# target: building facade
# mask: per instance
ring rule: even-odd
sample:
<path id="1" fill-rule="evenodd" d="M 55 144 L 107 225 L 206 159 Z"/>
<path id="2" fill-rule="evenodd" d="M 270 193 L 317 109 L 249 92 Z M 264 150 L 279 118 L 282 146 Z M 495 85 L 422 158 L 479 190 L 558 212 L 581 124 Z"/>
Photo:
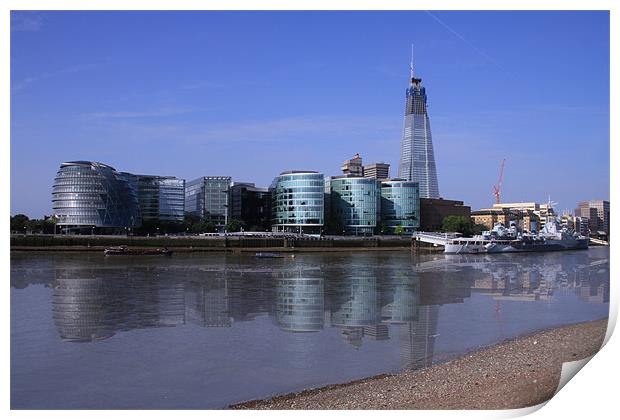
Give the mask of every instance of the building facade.
<path id="1" fill-rule="evenodd" d="M 143 222 L 154 221 L 181 222 L 184 220 L 185 208 L 185 180 L 170 176 L 134 175 L 137 190 L 141 216 Z"/>
<path id="2" fill-rule="evenodd" d="M 299 233 L 318 234 L 322 233 L 324 226 L 324 205 L 325 183 L 323 174 L 312 171 L 288 171 L 282 173 L 274 179 L 270 188 L 272 195 L 272 230 Z"/>
<path id="3" fill-rule="evenodd" d="M 359 177 L 349 177 L 343 176 L 331 178 L 330 183 L 330 216 L 336 229 L 338 234 L 371 235 L 375 232 L 380 219 L 381 205 L 380 183 L 376 179 Z"/>
<path id="4" fill-rule="evenodd" d="M 362 159 L 357 152 L 352 159 L 346 160 L 343 164 L 341 168 L 342 173 L 346 176 L 359 177 L 363 177 L 363 170 Z"/>
<path id="5" fill-rule="evenodd" d="M 513 211 L 509 209 L 503 209 L 499 208 L 497 209 L 483 209 L 471 212 L 471 219 L 474 224 L 483 225 L 490 230 L 491 230 L 496 223 L 501 223 L 505 226 L 509 226 L 510 221 L 519 221 L 519 212 Z"/>
<path id="6" fill-rule="evenodd" d="M 54 216 L 58 219 L 57 224 L 63 232 L 92 232 L 96 229 L 100 232 L 122 231 L 140 226 L 141 222 L 139 205 L 135 182 L 130 174 L 118 172 L 112 167 L 98 162 L 80 161 L 62 163 L 54 180 L 52 192 L 52 205 Z"/>
<path id="7" fill-rule="evenodd" d="M 610 202 L 605 200 L 591 200 L 579 202 L 578 207 L 575 212 L 577 217 L 589 218 L 591 233 L 597 233 L 599 236 L 603 234 L 609 237 L 610 231 Z"/>
<path id="8" fill-rule="evenodd" d="M 441 231 L 444 219 L 449 216 L 462 216 L 469 220 L 471 216 L 471 209 L 469 206 L 465 206 L 463 201 L 441 199 L 420 198 L 420 230 L 429 232 L 436 231 Z"/>
<path id="9" fill-rule="evenodd" d="M 363 166 L 363 176 L 367 178 L 373 178 L 381 180 L 389 179 L 389 173 L 390 165 L 386 163 L 378 162 L 380 163 L 374 163 L 367 165 Z"/>
<path id="10" fill-rule="evenodd" d="M 388 180 L 381 182 L 381 223 L 387 232 L 385 233 L 394 234 L 401 230 L 403 234 L 410 235 L 420 228 L 420 199 L 419 184 L 415 182 L 395 179 L 397 180 Z"/>
<path id="11" fill-rule="evenodd" d="M 421 84 L 421 79 L 414 77 L 413 66 L 413 58 L 410 69 L 410 77 L 409 86 L 406 91 L 406 102 L 402 138 L 398 177 L 410 181 L 418 182 L 421 198 L 439 198 L 439 191 L 429 117 L 427 107 L 427 95 L 425 89 Z"/>
<path id="12" fill-rule="evenodd" d="M 261 230 L 259 231 L 269 230 L 271 226 L 271 195 L 267 188 L 258 188 L 252 183 L 243 183 L 233 182 L 229 192 L 229 219 L 241 221 L 245 225 L 244 230 Z"/>
<path id="13" fill-rule="evenodd" d="M 185 212 L 191 214 L 198 216 L 204 221 L 211 224 L 217 228 L 221 229 L 228 223 L 228 214 L 229 190 L 232 180 L 231 176 L 205 176 L 193 180 L 186 183 L 185 190 Z"/>

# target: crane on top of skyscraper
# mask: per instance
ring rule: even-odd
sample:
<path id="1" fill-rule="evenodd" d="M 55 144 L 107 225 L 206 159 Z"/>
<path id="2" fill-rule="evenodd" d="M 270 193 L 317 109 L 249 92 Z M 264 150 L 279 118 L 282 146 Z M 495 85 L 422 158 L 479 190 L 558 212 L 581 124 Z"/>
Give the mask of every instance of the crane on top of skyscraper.
<path id="1" fill-rule="evenodd" d="M 501 162 L 500 167 L 500 171 L 499 178 L 497 183 L 494 187 L 494 193 L 497 205 L 498 204 L 500 203 L 500 193 L 503 180 L 504 170 L 505 160 L 507 159 L 503 158 Z"/>

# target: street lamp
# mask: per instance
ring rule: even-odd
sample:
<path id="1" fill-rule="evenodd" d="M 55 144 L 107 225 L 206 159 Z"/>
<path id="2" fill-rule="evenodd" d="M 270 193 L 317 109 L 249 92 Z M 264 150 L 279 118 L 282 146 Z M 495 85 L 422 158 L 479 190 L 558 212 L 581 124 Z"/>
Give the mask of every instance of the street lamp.
<path id="1" fill-rule="evenodd" d="M 91 231 L 91 235 L 94 235 L 94 230 L 95 226 L 92 226 Z"/>

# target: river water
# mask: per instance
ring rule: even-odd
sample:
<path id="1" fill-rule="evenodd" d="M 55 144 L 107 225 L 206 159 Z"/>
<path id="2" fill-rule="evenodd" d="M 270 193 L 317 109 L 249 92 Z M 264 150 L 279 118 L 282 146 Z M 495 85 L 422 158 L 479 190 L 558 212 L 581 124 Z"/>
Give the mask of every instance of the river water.
<path id="1" fill-rule="evenodd" d="M 232 403 L 261 398 L 386 373 L 426 367 L 480 347 L 540 329 L 606 317 L 609 310 L 609 249 L 600 247 L 585 251 L 471 256 L 415 255 L 405 252 L 310 253 L 279 259 L 260 259 L 251 255 L 177 254 L 171 256 L 106 257 L 90 253 L 11 253 L 11 408 L 16 409 L 192 409 L 223 408 Z"/>

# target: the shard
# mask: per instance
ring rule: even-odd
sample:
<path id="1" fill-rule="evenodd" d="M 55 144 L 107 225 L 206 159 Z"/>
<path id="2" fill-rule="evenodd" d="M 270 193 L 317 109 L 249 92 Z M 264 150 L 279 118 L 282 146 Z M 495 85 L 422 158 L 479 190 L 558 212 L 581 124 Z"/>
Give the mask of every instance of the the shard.
<path id="1" fill-rule="evenodd" d="M 409 85 L 406 91 L 406 102 L 398 177 L 406 180 L 419 182 L 420 198 L 439 198 L 439 191 L 430 124 L 427 108 L 427 97 L 425 89 L 421 83 L 422 79 L 414 77 L 413 62 L 413 53 L 410 68 L 410 78 Z"/>

